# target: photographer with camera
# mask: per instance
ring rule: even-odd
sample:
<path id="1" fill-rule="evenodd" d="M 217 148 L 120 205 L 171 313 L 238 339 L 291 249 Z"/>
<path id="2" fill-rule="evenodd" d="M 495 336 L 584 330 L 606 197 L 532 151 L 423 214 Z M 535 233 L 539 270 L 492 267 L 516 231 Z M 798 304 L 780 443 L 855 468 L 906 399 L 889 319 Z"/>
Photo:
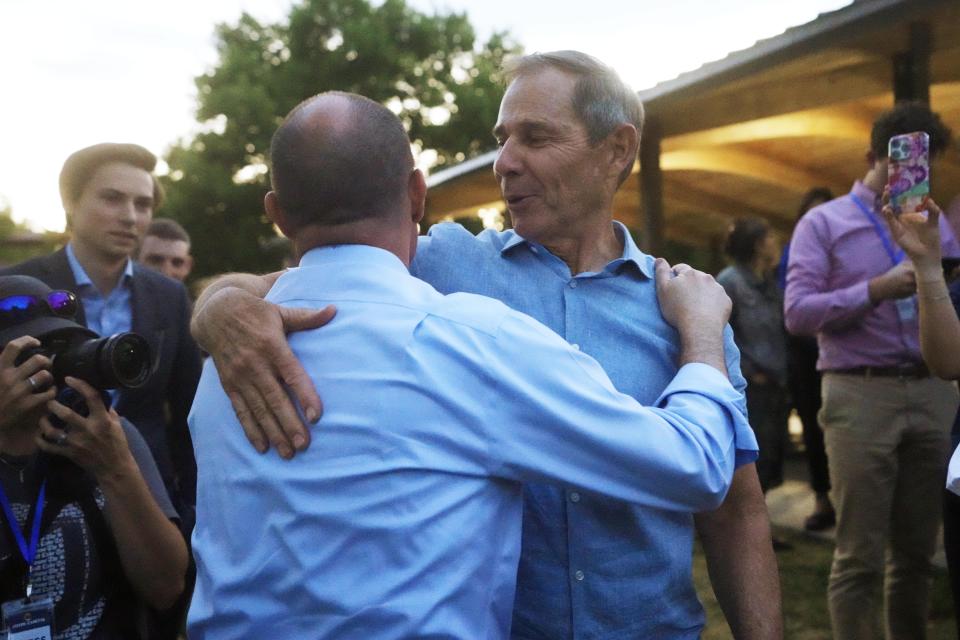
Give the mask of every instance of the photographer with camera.
<path id="1" fill-rule="evenodd" d="M 74 320 L 79 305 L 71 292 L 53 291 L 37 279 L 24 276 L 0 276 L 0 507 L 0 600 L 5 628 L 17 631 L 36 631 L 42 638 L 140 638 L 137 600 L 159 610 L 170 607 L 183 592 L 188 550 L 176 524 L 178 520 L 147 444 L 137 430 L 104 403 L 104 391 L 111 387 L 142 384 L 150 369 L 149 349 L 139 336 L 128 334 L 101 339 Z M 40 634 L 48 625 L 53 629 L 46 636 Z"/>

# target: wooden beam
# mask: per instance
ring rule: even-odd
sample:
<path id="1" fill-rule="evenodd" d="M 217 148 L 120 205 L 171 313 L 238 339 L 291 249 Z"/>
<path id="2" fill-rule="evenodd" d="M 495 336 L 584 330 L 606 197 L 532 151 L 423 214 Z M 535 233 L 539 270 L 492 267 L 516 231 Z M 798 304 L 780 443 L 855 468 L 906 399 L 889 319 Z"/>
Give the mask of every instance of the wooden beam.
<path id="1" fill-rule="evenodd" d="M 706 192 L 686 185 L 665 183 L 664 199 L 668 204 L 666 219 L 667 227 L 673 226 L 677 217 L 672 211 L 680 209 L 695 211 L 705 215 L 719 215 L 730 221 L 737 217 L 748 216 L 759 217 L 768 221 L 776 228 L 788 231 L 792 224 L 792 219 L 786 218 L 787 212 L 760 208 L 751 206 L 727 197 Z"/>
<path id="2" fill-rule="evenodd" d="M 906 101 L 920 101 L 929 104 L 930 100 L 930 62 L 932 47 L 932 33 L 929 23 L 923 22 L 912 22 L 910 26 L 909 50 L 893 55 L 893 90 L 895 102 Z"/>
<path id="3" fill-rule="evenodd" d="M 889 91 L 889 60 L 876 59 L 868 62 L 825 73 L 811 73 L 807 78 L 792 78 L 786 82 L 777 77 L 771 77 L 768 81 L 742 89 L 720 90 L 688 97 L 681 102 L 667 99 L 648 105 L 648 114 L 660 116 L 665 138 L 693 131 L 697 131 L 794 112 L 881 94 Z"/>
<path id="4" fill-rule="evenodd" d="M 826 176 L 795 166 L 783 164 L 765 156 L 729 148 L 670 151 L 661 156 L 662 171 L 696 170 L 743 176 L 762 182 L 793 190 L 799 185 L 831 183 L 831 176 Z"/>
<path id="5" fill-rule="evenodd" d="M 716 128 L 674 136 L 663 141 L 663 148 L 668 151 L 708 146 L 715 146 L 762 140 L 804 137 L 815 137 L 851 140 L 862 142 L 869 139 L 871 131 L 871 122 L 845 114 L 832 113 L 826 110 L 810 110 L 748 121 Z"/>
<path id="6" fill-rule="evenodd" d="M 641 140 L 639 184 L 643 225 L 642 248 L 648 254 L 659 255 L 662 246 L 663 230 L 663 205 L 661 159 L 661 129 L 656 117 L 648 117 L 645 123 Z"/>

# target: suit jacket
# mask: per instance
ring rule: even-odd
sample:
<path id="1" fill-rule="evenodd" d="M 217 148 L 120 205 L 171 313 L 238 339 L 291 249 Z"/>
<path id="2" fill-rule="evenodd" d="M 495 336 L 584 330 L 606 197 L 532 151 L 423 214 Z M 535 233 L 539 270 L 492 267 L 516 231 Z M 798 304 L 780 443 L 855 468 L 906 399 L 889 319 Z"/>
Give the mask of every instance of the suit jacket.
<path id="1" fill-rule="evenodd" d="M 191 305 L 183 284 L 135 263 L 131 283 L 132 331 L 141 335 L 148 341 L 154 361 L 153 371 L 145 384 L 137 389 L 121 389 L 115 404 L 116 411 L 135 425 L 150 447 L 171 498 L 186 523 L 191 522 L 196 490 L 196 468 L 187 420 L 201 372 L 201 358 L 199 350 L 189 332 Z M 69 290 L 77 294 L 77 286 L 65 250 L 61 249 L 55 253 L 37 258 L 0 270 L 0 275 L 25 275 L 35 277 L 54 289 Z M 77 321 L 86 324 L 82 308 Z"/>

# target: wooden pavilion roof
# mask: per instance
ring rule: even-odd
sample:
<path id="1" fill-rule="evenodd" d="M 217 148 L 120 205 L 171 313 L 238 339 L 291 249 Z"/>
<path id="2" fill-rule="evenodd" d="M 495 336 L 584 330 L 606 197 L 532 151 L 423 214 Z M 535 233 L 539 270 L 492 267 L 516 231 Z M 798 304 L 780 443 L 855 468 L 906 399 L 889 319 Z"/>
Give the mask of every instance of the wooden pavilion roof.
<path id="1" fill-rule="evenodd" d="M 928 25 L 921 44 L 929 47 L 930 104 L 960 137 L 960 3 L 956 0 L 861 0 L 740 51 L 640 92 L 649 119 L 661 132 L 660 166 L 663 178 L 664 237 L 694 246 L 714 246 L 736 216 L 758 215 L 784 231 L 790 231 L 802 194 L 813 186 L 825 186 L 842 195 L 863 172 L 873 118 L 893 104 L 893 56 L 917 46 L 918 25 Z M 430 176 L 427 204 L 428 221 L 475 216 L 480 208 L 505 209 L 492 173 L 493 151 Z M 944 205 L 960 192 L 960 155 L 955 144 L 932 168 L 933 196 Z M 621 187 L 614 204 L 614 216 L 636 230 L 642 228 L 640 183 L 636 175 Z"/>

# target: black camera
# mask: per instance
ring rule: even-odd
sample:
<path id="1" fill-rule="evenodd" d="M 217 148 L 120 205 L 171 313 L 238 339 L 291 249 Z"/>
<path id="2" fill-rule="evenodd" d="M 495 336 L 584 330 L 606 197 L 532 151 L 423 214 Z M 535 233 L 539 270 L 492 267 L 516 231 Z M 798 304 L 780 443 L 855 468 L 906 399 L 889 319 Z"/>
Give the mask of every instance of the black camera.
<path id="1" fill-rule="evenodd" d="M 148 379 L 151 368 L 151 357 L 148 342 L 141 336 L 132 332 L 120 333 L 104 338 L 93 338 L 86 332 L 60 331 L 43 338 L 41 346 L 23 351 L 17 361 L 17 365 L 36 354 L 44 355 L 52 360 L 51 372 L 58 386 L 62 386 L 65 376 L 80 378 L 98 390 L 121 388 L 135 389 L 143 385 Z"/>
<path id="2" fill-rule="evenodd" d="M 83 380 L 100 392 L 105 406 L 111 405 L 107 389 L 124 388 L 135 389 L 145 384 L 152 371 L 150 348 L 145 338 L 135 333 L 120 333 L 103 338 L 75 321 L 79 310 L 79 302 L 74 293 L 64 290 L 53 290 L 43 282 L 28 276 L 0 276 L 0 347 L 4 347 L 11 341 L 23 336 L 32 336 L 40 340 L 40 346 L 23 350 L 17 359 L 16 367 L 37 353 L 48 357 L 52 361 L 51 369 L 58 392 L 56 398 L 61 404 L 86 417 L 90 412 L 82 395 L 64 384 L 67 376 Z M 64 427 L 63 422 L 51 414 L 50 418 L 55 427 Z"/>
<path id="3" fill-rule="evenodd" d="M 105 338 L 91 337 L 91 331 L 82 330 L 62 330 L 43 337 L 41 346 L 24 350 L 16 361 L 17 366 L 36 354 L 44 355 L 52 360 L 51 372 L 58 388 L 56 400 L 85 418 L 89 415 L 89 409 L 83 395 L 64 384 L 65 377 L 70 376 L 83 380 L 99 391 L 104 405 L 109 407 L 111 403 L 107 389 L 141 387 L 146 381 L 151 371 L 151 359 L 149 345 L 143 337 L 134 333 L 119 333 Z M 67 425 L 53 413 L 48 415 L 53 426 L 62 429 Z"/>

